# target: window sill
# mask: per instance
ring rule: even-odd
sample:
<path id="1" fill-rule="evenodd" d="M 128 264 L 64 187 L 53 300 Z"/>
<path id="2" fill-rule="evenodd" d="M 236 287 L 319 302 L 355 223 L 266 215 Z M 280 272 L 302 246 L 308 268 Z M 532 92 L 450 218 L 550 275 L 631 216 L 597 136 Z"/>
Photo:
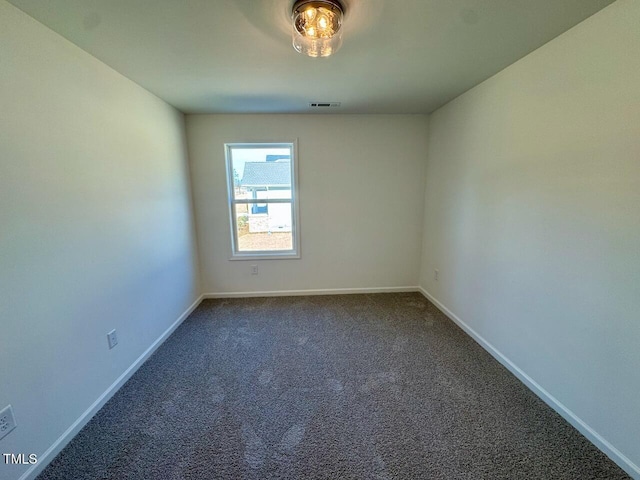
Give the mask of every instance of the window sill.
<path id="1" fill-rule="evenodd" d="M 229 261 L 257 260 L 278 260 L 299 259 L 301 258 L 299 253 L 251 253 L 249 254 L 237 254 L 229 257 Z"/>

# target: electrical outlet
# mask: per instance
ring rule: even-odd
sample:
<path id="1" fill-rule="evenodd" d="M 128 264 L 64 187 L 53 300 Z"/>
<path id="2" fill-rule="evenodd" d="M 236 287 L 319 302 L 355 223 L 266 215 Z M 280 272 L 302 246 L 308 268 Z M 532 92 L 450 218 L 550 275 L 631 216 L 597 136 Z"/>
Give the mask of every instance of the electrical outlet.
<path id="1" fill-rule="evenodd" d="M 11 432 L 16 426 L 15 418 L 13 412 L 12 407 L 13 406 L 9 405 L 0 412 L 0 439 L 1 439 Z"/>
<path id="2" fill-rule="evenodd" d="M 113 349 L 118 343 L 117 334 L 116 335 L 116 330 L 114 329 L 107 334 L 109 349 Z"/>
<path id="3" fill-rule="evenodd" d="M 437 282 L 439 279 L 439 270 L 435 269 L 437 270 L 434 270 L 434 280 Z"/>
<path id="4" fill-rule="evenodd" d="M 251 274 L 254 275 L 258 275 L 258 266 L 256 265 L 251 265 Z"/>

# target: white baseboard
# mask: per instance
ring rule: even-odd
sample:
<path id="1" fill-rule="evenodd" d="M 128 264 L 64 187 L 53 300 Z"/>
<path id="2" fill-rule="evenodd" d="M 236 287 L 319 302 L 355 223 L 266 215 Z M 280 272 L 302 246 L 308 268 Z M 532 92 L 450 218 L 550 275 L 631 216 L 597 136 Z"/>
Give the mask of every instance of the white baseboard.
<path id="1" fill-rule="evenodd" d="M 300 296 L 323 295 L 363 294 L 370 293 L 390 293 L 417 292 L 421 290 L 416 286 L 406 286 L 404 287 L 384 287 L 362 288 L 317 289 L 297 290 L 264 291 L 246 292 L 229 292 L 209 293 L 202 295 L 205 299 L 228 298 L 270 297 L 281 296 Z"/>
<path id="2" fill-rule="evenodd" d="M 88 422 L 119 389 L 140 367 L 155 351 L 181 324 L 197 307 L 203 299 L 203 296 L 199 296 L 187 309 L 145 352 L 141 354 L 128 369 L 117 378 L 114 382 L 42 455 L 38 455 L 38 463 L 31 466 L 18 480 L 32 480 L 46 468 L 46 467 L 56 456 Z"/>
<path id="3" fill-rule="evenodd" d="M 613 461 L 635 479 L 640 479 L 640 468 L 592 428 L 546 390 L 485 339 L 422 287 L 417 289 L 440 310 L 478 343 L 548 405 L 552 408 Z"/>

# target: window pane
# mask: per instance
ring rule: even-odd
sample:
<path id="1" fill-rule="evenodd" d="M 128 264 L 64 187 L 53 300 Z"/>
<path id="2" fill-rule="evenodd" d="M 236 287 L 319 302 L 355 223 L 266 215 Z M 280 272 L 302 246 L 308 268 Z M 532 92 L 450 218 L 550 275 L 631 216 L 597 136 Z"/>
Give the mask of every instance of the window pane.
<path id="1" fill-rule="evenodd" d="M 236 217 L 236 228 L 238 248 L 238 252 L 257 251 L 272 251 L 293 250 L 292 221 L 292 203 L 286 203 L 262 203 L 240 204 L 234 205 L 234 213 Z"/>
<path id="2" fill-rule="evenodd" d="M 232 146 L 230 150 L 234 190 L 234 199 L 281 198 L 290 198 L 291 184 L 291 147 L 287 146 L 262 147 Z"/>

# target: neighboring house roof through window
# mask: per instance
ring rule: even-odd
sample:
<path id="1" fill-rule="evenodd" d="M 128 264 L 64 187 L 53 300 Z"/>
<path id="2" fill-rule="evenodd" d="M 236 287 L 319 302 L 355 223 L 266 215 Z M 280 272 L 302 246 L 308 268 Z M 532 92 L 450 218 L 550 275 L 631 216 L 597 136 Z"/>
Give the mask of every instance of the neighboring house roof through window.
<path id="1" fill-rule="evenodd" d="M 279 161 L 261 162 L 246 162 L 244 165 L 244 170 L 242 179 L 239 185 L 246 186 L 291 186 L 291 176 L 290 161 L 286 161 L 278 160 Z"/>

